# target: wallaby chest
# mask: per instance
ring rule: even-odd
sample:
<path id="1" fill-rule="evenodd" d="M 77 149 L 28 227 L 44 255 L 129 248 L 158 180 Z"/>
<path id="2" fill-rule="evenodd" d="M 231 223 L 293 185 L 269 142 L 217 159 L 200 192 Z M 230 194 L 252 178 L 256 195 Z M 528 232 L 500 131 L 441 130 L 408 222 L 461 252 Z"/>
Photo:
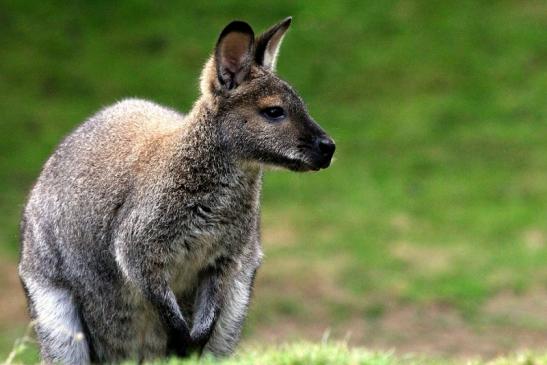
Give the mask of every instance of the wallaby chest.
<path id="1" fill-rule="evenodd" d="M 252 172 L 240 171 L 219 177 L 215 184 L 210 186 L 210 190 L 189 200 L 182 202 L 178 233 L 172 243 L 173 251 L 172 262 L 170 266 L 172 284 L 176 292 L 183 292 L 190 289 L 196 283 L 199 272 L 208 266 L 213 265 L 220 258 L 229 258 L 237 261 L 239 255 L 245 245 L 249 244 L 249 237 L 253 235 L 257 229 L 260 187 L 261 183 L 261 172 L 257 170 Z"/>

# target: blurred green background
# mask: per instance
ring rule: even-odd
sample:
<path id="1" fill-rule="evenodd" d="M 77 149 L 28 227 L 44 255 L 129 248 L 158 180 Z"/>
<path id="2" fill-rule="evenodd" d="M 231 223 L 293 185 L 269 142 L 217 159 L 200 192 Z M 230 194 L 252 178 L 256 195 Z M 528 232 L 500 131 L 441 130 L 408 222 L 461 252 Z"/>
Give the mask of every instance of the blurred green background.
<path id="1" fill-rule="evenodd" d="M 337 140 L 336 160 L 331 168 L 316 174 L 266 173 L 263 198 L 263 236 L 266 258 L 258 279 L 244 341 L 265 343 L 304 338 L 315 340 L 328 336 L 369 347 L 446 354 L 455 356 L 490 355 L 521 348 L 547 348 L 547 1 L 288 1 L 158 2 L 0 1 L 0 284 L 0 355 L 9 350 L 14 338 L 22 335 L 27 321 L 15 269 L 18 252 L 18 222 L 25 197 L 46 158 L 64 135 L 100 108 L 128 96 L 144 97 L 186 112 L 198 95 L 198 75 L 223 26 L 235 18 L 250 22 L 257 33 L 290 14 L 294 23 L 283 44 L 277 72 L 297 89 L 308 104 L 311 114 Z"/>

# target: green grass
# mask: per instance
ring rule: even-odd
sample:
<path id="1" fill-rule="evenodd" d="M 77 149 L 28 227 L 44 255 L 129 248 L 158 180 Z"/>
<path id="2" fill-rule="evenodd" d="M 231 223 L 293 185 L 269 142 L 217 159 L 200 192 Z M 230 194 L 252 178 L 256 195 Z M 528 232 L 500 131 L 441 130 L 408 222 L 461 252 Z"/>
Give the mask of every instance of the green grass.
<path id="1" fill-rule="evenodd" d="M 201 359 L 194 358 L 185 360 L 173 359 L 155 362 L 150 364 L 181 365 L 211 365 L 215 364 L 222 365 L 365 365 L 480 365 L 547 365 L 547 353 L 522 353 L 493 359 L 485 361 L 478 359 L 464 361 L 450 360 L 439 358 L 425 357 L 413 354 L 397 355 L 392 352 L 375 352 L 360 348 L 350 348 L 343 343 L 327 343 L 320 344 L 306 343 L 296 343 L 289 345 L 265 348 L 246 349 L 239 352 L 233 357 L 221 360 L 210 357 L 205 357 Z M 14 351 L 12 356 L 1 365 L 34 364 L 33 355 L 27 355 L 34 350 L 20 343 Z"/>
<path id="2" fill-rule="evenodd" d="M 63 136 L 94 111 L 126 96 L 140 96 L 187 111 L 197 95 L 197 78 L 221 28 L 233 18 L 243 18 L 259 30 L 290 14 L 295 20 L 280 53 L 278 73 L 293 84 L 307 101 L 311 114 L 337 141 L 336 161 L 330 169 L 317 174 L 267 173 L 263 199 L 266 259 L 249 322 L 250 334 L 256 326 L 268 326 L 282 318 L 298 321 L 322 321 L 327 328 L 335 319 L 382 317 L 384 302 L 421 306 L 433 303 L 448 303 L 472 321 L 484 302 L 500 291 L 519 293 L 547 286 L 547 100 L 547 45 L 545 41 L 546 3 L 541 1 L 318 1 L 313 3 L 282 1 L 225 1 L 221 5 L 175 2 L 70 3 L 0 2 L 1 43 L 0 74 L 0 251 L 14 261 L 17 254 L 17 227 L 22 203 L 44 160 Z M 358 300 L 342 301 L 328 295 L 314 299 L 324 317 L 311 319 L 306 303 L 284 295 L 283 285 L 300 282 L 308 272 L 326 275 L 345 296 Z M 301 286 L 325 281 L 325 276 L 309 277 Z"/>

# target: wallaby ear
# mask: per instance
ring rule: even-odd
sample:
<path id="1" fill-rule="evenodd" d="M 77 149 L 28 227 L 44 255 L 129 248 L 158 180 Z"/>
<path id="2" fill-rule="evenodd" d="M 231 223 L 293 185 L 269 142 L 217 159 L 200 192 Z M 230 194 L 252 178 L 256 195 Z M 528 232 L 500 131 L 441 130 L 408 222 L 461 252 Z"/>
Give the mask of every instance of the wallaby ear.
<path id="1" fill-rule="evenodd" d="M 217 76 L 221 86 L 229 90 L 235 88 L 245 80 L 250 72 L 253 60 L 254 48 L 254 33 L 249 24 L 241 21 L 233 21 L 224 28 L 218 39 L 215 51 L 215 59 Z"/>
<path id="2" fill-rule="evenodd" d="M 255 55 L 255 62 L 272 71 L 275 70 L 277 58 L 280 46 L 284 36 L 290 25 L 293 17 L 288 17 L 283 20 L 266 31 L 257 39 L 257 43 Z"/>

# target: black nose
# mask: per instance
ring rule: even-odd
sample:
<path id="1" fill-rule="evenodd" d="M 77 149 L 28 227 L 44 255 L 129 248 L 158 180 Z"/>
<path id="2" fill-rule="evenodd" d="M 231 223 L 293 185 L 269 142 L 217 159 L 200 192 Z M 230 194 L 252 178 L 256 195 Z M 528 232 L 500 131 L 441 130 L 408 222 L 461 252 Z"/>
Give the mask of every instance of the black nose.
<path id="1" fill-rule="evenodd" d="M 335 149 L 335 143 L 331 139 L 326 137 L 323 137 L 318 140 L 318 146 L 319 150 L 322 155 L 322 156 L 330 158 L 333 156 Z"/>

